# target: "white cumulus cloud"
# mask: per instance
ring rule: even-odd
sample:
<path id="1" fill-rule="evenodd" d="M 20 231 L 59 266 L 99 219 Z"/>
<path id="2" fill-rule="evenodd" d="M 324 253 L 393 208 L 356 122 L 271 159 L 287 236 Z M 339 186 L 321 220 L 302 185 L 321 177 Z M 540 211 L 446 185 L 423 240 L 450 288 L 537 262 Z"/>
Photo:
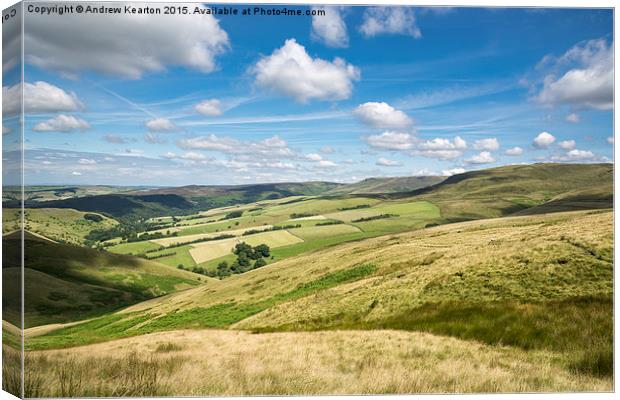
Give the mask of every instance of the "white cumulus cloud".
<path id="1" fill-rule="evenodd" d="M 364 12 L 362 25 L 359 27 L 359 31 L 366 37 L 371 37 L 383 34 L 393 34 L 408 35 L 417 38 L 422 37 L 421 32 L 416 23 L 414 11 L 412 7 L 370 7 Z"/>
<path id="2" fill-rule="evenodd" d="M 195 110 L 199 113 L 203 115 L 210 116 L 217 116 L 222 115 L 223 111 L 221 107 L 221 102 L 217 99 L 209 99 L 201 102 L 195 106 Z"/>
<path id="3" fill-rule="evenodd" d="M 82 119 L 71 116 L 62 114 L 43 122 L 36 124 L 33 128 L 34 131 L 41 132 L 70 132 L 74 130 L 85 130 L 90 128 L 90 126 L 87 122 Z"/>
<path id="4" fill-rule="evenodd" d="M 559 142 L 558 145 L 561 149 L 566 150 L 571 150 L 575 148 L 576 146 L 576 142 L 573 140 L 566 140 Z"/>
<path id="5" fill-rule="evenodd" d="M 208 73 L 216 69 L 216 57 L 229 49 L 229 39 L 227 34 L 220 26 L 218 20 L 211 15 L 178 14 L 174 15 L 151 15 L 83 13 L 82 14 L 46 15 L 35 14 L 29 15 L 29 26 L 24 48 L 27 62 L 42 68 L 54 70 L 73 75 L 83 70 L 90 70 L 131 79 L 139 79 L 144 73 L 164 71 L 167 66 L 181 66 Z M 174 6 L 187 6 L 192 12 L 195 7 L 205 8 L 204 4 L 178 4 Z M 124 3 L 115 3 L 113 6 L 124 7 Z M 136 7 L 145 6 L 136 3 Z"/>
<path id="6" fill-rule="evenodd" d="M 371 147 L 380 149 L 393 150 L 407 150 L 412 148 L 414 139 L 412 135 L 405 133 L 386 131 L 379 135 L 371 135 L 365 138 L 366 141 Z"/>
<path id="7" fill-rule="evenodd" d="M 58 87 L 43 81 L 38 81 L 33 83 L 26 82 L 23 87 L 24 103 L 24 112 L 32 114 L 76 111 L 83 108 L 83 105 L 74 92 L 68 92 Z M 3 86 L 2 91 L 2 102 L 3 114 L 7 116 L 18 114 L 21 109 L 21 105 L 22 87 L 20 83 L 13 86 Z"/>
<path id="8" fill-rule="evenodd" d="M 467 144 L 465 140 L 458 136 L 457 136 L 451 141 L 450 139 L 442 138 L 436 138 L 419 143 L 418 148 L 425 150 L 463 150 L 467 148 Z"/>
<path id="9" fill-rule="evenodd" d="M 323 160 L 323 157 L 320 155 L 315 153 L 312 153 L 305 155 L 304 158 L 309 161 L 319 162 L 319 161 Z"/>
<path id="10" fill-rule="evenodd" d="M 556 138 L 551 134 L 547 132 L 542 132 L 537 135 L 533 141 L 533 146 L 536 148 L 540 149 L 544 149 L 551 145 L 551 144 L 555 142 Z"/>
<path id="11" fill-rule="evenodd" d="M 612 136 L 608 137 L 607 138 L 606 140 L 608 144 L 614 144 L 614 137 Z"/>
<path id="12" fill-rule="evenodd" d="M 574 149 L 567 152 L 567 157 L 570 159 L 575 159 L 584 160 L 591 159 L 595 157 L 594 153 L 592 151 L 586 150 L 585 150 Z"/>
<path id="13" fill-rule="evenodd" d="M 259 141 L 244 141 L 229 137 L 211 134 L 207 136 L 202 136 L 181 140 L 177 143 L 181 148 L 189 150 L 191 149 L 219 151 L 227 154 L 246 155 L 260 156 L 270 158 L 291 158 L 296 156 L 295 152 L 289 148 L 287 142 L 276 136 Z"/>
<path id="14" fill-rule="evenodd" d="M 326 15 L 316 15 L 312 16 L 312 29 L 311 34 L 313 39 L 320 41 L 329 47 L 340 48 L 348 47 L 349 41 L 346 24 L 342 16 L 341 9 L 340 7 L 328 6 L 323 6 L 319 7 L 313 7 L 313 10 L 324 10 Z"/>
<path id="15" fill-rule="evenodd" d="M 475 155 L 465 160 L 467 163 L 476 164 L 483 164 L 492 163 L 496 161 L 493 157 L 490 152 L 486 151 L 482 151 L 477 155 Z"/>
<path id="16" fill-rule="evenodd" d="M 467 149 L 467 142 L 457 135 L 453 140 L 442 138 L 435 138 L 431 140 L 423 141 L 418 143 L 414 152 L 413 155 L 420 155 L 425 157 L 434 158 L 445 160 L 457 158 L 463 155 L 463 150 Z"/>
<path id="17" fill-rule="evenodd" d="M 540 103 L 551 106 L 558 105 L 570 105 L 576 107 L 585 107 L 606 110 L 613 109 L 613 81 L 614 77 L 613 60 L 613 46 L 604 39 L 598 39 L 579 43 L 570 49 L 555 61 L 556 68 L 565 71 L 561 76 L 551 73 L 544 77 L 543 86 L 536 98 Z M 545 61 L 550 62 L 548 56 Z"/>
<path id="18" fill-rule="evenodd" d="M 499 141 L 495 138 L 487 138 L 485 139 L 480 139 L 475 141 L 474 145 L 474 149 L 479 150 L 494 151 L 498 150 L 500 146 Z"/>
<path id="19" fill-rule="evenodd" d="M 509 156 L 517 156 L 522 155 L 524 151 L 521 147 L 515 146 L 505 151 L 505 154 Z"/>
<path id="20" fill-rule="evenodd" d="M 358 106 L 353 112 L 362 122 L 372 127 L 382 129 L 404 129 L 409 127 L 413 124 L 413 120 L 408 115 L 401 111 L 396 109 L 387 103 L 383 102 L 368 102 Z"/>
<path id="21" fill-rule="evenodd" d="M 168 132 L 173 131 L 177 129 L 176 125 L 173 122 L 166 118 L 155 118 L 148 121 L 145 124 L 149 131 L 154 132 Z"/>
<path id="22" fill-rule="evenodd" d="M 303 46 L 297 43 L 295 39 L 288 39 L 282 47 L 276 50 L 270 55 L 262 58 L 250 70 L 259 86 L 276 91 L 292 98 L 299 102 L 304 103 L 314 99 L 321 100 L 342 100 L 350 97 L 353 90 L 353 81 L 360 80 L 360 73 L 359 69 L 340 58 L 335 58 L 332 62 L 317 58 L 312 58 Z"/>

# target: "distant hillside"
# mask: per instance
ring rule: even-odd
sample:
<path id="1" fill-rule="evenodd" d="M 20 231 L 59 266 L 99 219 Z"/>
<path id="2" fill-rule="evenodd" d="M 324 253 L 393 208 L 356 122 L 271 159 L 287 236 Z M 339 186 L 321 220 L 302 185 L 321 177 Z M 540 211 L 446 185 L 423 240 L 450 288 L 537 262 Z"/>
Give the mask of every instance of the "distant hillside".
<path id="1" fill-rule="evenodd" d="M 54 200 L 42 202 L 36 201 L 27 201 L 26 206 L 30 208 L 69 208 L 81 211 L 100 212 L 115 218 L 124 218 L 141 217 L 146 218 L 170 215 L 184 215 L 215 208 L 264 200 L 277 199 L 291 196 L 306 195 L 315 196 L 340 186 L 340 184 L 325 182 L 305 182 L 303 183 L 285 183 L 227 186 L 200 186 L 196 185 L 179 187 L 137 190 L 121 194 L 109 194 L 67 198 L 62 200 Z M 5 206 L 18 208 L 19 204 L 6 203 Z"/>
<path id="2" fill-rule="evenodd" d="M 26 207 L 31 208 L 68 208 L 80 211 L 97 212 L 103 213 L 112 217 L 116 217 L 120 218 L 125 217 L 138 216 L 147 218 L 158 215 L 169 215 L 173 213 L 181 214 L 189 212 L 195 208 L 196 204 L 181 196 L 172 194 L 154 194 L 137 196 L 133 195 L 117 194 L 110 194 L 106 195 L 100 195 L 70 198 L 63 200 L 54 200 L 42 202 L 26 202 Z"/>
<path id="3" fill-rule="evenodd" d="M 407 177 L 370 178 L 356 183 L 336 187 L 325 194 L 329 195 L 362 194 L 370 194 L 393 193 L 408 192 L 433 185 L 443 181 L 446 177 L 432 176 L 411 176 Z"/>
<path id="4" fill-rule="evenodd" d="M 504 216 L 514 214 L 521 214 L 609 208 L 613 208 L 613 164 L 533 164 L 508 166 L 469 172 L 452 176 L 437 184 L 405 194 L 396 194 L 397 197 L 413 197 L 430 201 L 440 206 L 443 217 L 449 220 L 462 220 Z"/>
<path id="5" fill-rule="evenodd" d="M 130 256 L 118 255 L 83 247 L 56 243 L 48 239 L 25 232 L 25 287 L 26 291 L 25 318 L 26 326 L 72 321 L 86 318 L 178 290 L 199 284 L 198 278 L 209 279 L 192 273 Z M 3 236 L 3 281 L 7 283 L 3 287 L 3 302 L 6 310 L 19 309 L 17 287 L 9 283 L 19 281 L 20 271 L 20 232 Z M 17 324 L 18 315 L 4 315 L 9 322 Z"/>
<path id="6" fill-rule="evenodd" d="M 70 198 L 108 194 L 123 193 L 140 189 L 142 187 L 129 187 L 115 186 L 95 185 L 73 186 L 57 186 L 26 186 L 24 189 L 24 196 L 26 201 L 38 201 L 40 202 L 54 200 L 62 200 Z M 14 186 L 7 186 L 3 188 L 3 201 L 18 200 L 21 196 L 21 188 Z"/>
<path id="7" fill-rule="evenodd" d="M 301 183 L 273 183 L 242 185 L 192 185 L 177 187 L 163 188 L 159 188 L 132 192 L 131 194 L 145 195 L 146 194 L 173 194 L 191 198 L 207 196 L 212 197 L 226 196 L 228 198 L 235 198 L 241 200 L 245 199 L 249 202 L 261 200 L 275 199 L 292 196 L 301 195 L 318 195 L 342 185 L 328 182 L 305 182 Z"/>

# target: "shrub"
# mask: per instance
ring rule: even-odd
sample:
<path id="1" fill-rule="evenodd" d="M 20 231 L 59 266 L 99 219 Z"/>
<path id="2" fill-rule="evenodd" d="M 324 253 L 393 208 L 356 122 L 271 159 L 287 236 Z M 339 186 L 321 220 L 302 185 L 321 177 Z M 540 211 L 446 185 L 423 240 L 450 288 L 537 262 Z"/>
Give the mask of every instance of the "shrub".
<path id="1" fill-rule="evenodd" d="M 92 213 L 86 213 L 83 218 L 89 221 L 98 222 L 99 222 L 103 221 L 103 217 L 100 215 Z"/>

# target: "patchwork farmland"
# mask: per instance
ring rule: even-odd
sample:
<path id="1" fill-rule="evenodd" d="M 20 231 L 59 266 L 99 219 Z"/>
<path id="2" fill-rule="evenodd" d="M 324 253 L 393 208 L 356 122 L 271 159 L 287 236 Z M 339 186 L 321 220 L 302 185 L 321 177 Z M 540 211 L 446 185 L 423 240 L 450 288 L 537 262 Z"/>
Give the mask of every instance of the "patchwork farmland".
<path id="1" fill-rule="evenodd" d="M 354 198 L 297 198 L 216 209 L 193 215 L 156 219 L 160 228 L 139 233 L 137 238 L 159 234 L 163 237 L 135 241 L 128 243 L 119 243 L 119 238 L 111 239 L 108 251 L 121 254 L 130 254 L 155 258 L 168 265 L 198 270 L 202 269 L 213 270 L 214 260 L 219 262 L 229 260 L 235 244 L 244 242 L 254 246 L 264 243 L 274 250 L 279 249 L 279 259 L 285 258 L 285 254 L 298 254 L 305 249 L 313 249 L 336 243 L 421 227 L 441 218 L 439 208 L 431 203 L 423 201 L 380 201 L 376 199 L 360 197 Z"/>

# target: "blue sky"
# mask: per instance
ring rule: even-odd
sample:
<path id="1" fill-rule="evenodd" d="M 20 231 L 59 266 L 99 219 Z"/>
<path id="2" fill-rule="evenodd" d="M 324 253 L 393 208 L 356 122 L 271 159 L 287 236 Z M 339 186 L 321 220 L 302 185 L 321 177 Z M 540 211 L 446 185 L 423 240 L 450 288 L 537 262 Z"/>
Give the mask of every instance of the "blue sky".
<path id="1" fill-rule="evenodd" d="M 272 17 L 148 16 L 26 16 L 25 62 L 26 130 L 26 183 L 149 185 L 219 184 L 316 180 L 351 182 L 374 176 L 445 175 L 514 163 L 551 162 L 610 162 L 613 155 L 613 15 L 611 10 L 360 7 L 325 8 L 325 16 Z M 3 143 L 17 140 L 14 111 L 4 104 Z M 16 86 L 4 85 L 2 95 L 10 97 Z"/>

